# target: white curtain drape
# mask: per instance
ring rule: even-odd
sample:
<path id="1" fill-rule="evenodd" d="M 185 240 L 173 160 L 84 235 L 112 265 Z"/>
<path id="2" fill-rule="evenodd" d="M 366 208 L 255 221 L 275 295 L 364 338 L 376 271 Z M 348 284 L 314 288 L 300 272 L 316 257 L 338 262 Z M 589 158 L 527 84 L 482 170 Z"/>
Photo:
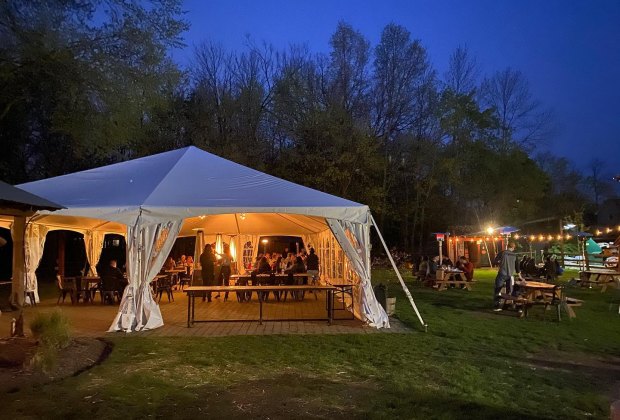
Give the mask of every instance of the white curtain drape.
<path id="1" fill-rule="evenodd" d="M 84 239 L 86 251 L 86 255 L 90 266 L 90 270 L 89 274 L 93 276 L 97 276 L 96 266 L 99 261 L 102 251 L 105 234 L 104 232 L 94 231 L 88 231 L 84 233 Z"/>
<path id="2" fill-rule="evenodd" d="M 164 325 L 159 305 L 154 301 L 150 288 L 150 282 L 158 274 L 175 242 L 182 225 L 183 219 L 163 222 L 157 224 L 141 225 L 141 218 L 139 217 L 136 225 L 127 229 L 127 271 L 129 283 L 125 290 L 119 310 L 109 330 L 110 332 L 117 331 L 123 331 L 130 332 L 156 328 Z"/>
<path id="3" fill-rule="evenodd" d="M 377 301 L 372 288 L 371 281 L 370 250 L 370 226 L 366 224 L 355 223 L 333 219 L 326 219 L 330 228 L 350 262 L 352 267 L 360 278 L 359 291 L 359 299 L 356 299 L 360 306 L 362 314 L 369 325 L 378 328 L 389 328 L 389 319 L 384 309 Z M 354 245 L 347 235 L 347 229 L 357 243 Z"/>
<path id="4" fill-rule="evenodd" d="M 35 302 L 39 302 L 38 286 L 36 274 L 36 270 L 43 254 L 44 246 L 48 228 L 37 224 L 28 224 L 25 231 L 24 252 L 26 272 L 26 278 L 25 291 L 30 292 L 34 292 Z M 26 303 L 32 304 L 27 296 L 26 298 Z"/>

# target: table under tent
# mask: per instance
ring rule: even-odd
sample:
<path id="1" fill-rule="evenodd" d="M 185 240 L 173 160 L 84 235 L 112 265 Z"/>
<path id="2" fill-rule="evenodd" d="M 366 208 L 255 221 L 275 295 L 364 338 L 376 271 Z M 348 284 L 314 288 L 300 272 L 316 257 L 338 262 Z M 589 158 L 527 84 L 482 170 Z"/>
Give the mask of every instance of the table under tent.
<path id="1" fill-rule="evenodd" d="M 321 281 L 351 282 L 356 317 L 372 326 L 379 328 L 390 327 L 386 312 L 377 302 L 370 281 L 370 229 L 374 222 L 367 206 L 283 180 L 235 163 L 190 146 L 185 148 L 71 174 L 19 185 L 23 189 L 58 203 L 67 208 L 53 213 L 40 212 L 27 221 L 25 237 L 29 245 L 43 248 L 45 233 L 53 228 L 73 230 L 84 233 L 87 257 L 91 267 L 95 266 L 101 253 L 101 247 L 105 233 L 120 233 L 126 236 L 128 286 L 125 290 L 118 312 L 110 327 L 110 331 L 136 331 L 163 326 L 161 312 L 150 291 L 149 283 L 160 271 L 177 237 L 195 235 L 203 241 L 227 240 L 233 247 L 236 261 L 241 262 L 250 254 L 255 255 L 259 237 L 269 235 L 298 236 L 314 247 L 321 261 Z M 28 270 L 35 269 L 39 261 L 31 261 Z M 405 291 L 422 322 L 409 291 Z"/>

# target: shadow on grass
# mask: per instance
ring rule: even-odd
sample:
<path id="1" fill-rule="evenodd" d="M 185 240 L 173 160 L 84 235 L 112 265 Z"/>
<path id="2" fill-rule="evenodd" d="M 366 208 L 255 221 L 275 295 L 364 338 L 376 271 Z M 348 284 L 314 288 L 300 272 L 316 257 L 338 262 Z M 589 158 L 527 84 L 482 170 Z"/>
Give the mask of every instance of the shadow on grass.
<path id="1" fill-rule="evenodd" d="M 456 396 L 436 395 L 418 390 L 402 391 L 383 389 L 375 382 L 370 381 L 359 382 L 349 381 L 345 378 L 336 380 L 285 373 L 266 379 L 256 379 L 233 385 L 225 388 L 209 385 L 170 390 L 166 397 L 157 402 L 136 402 L 130 406 L 111 405 L 102 400 L 95 411 L 91 408 L 90 413 L 95 416 L 108 418 L 149 416 L 167 418 L 192 418 L 203 417 L 235 419 L 239 418 L 266 419 L 314 419 L 318 418 L 385 419 L 403 418 L 420 419 L 436 418 L 455 419 L 539 419 L 550 418 L 535 415 L 514 407 L 494 407 L 460 399 Z"/>

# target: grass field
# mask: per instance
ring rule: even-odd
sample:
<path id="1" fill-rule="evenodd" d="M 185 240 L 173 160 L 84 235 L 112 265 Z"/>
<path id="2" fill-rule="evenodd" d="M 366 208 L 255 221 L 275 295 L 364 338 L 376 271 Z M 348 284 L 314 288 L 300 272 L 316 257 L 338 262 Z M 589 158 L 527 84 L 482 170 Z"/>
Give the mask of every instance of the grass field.
<path id="1" fill-rule="evenodd" d="M 109 359 L 102 364 L 76 377 L 4 396 L 0 416 L 4 418 L 30 417 L 63 418 L 137 418 L 154 417 L 177 418 L 207 417 L 222 418 L 499 418 L 607 418 L 611 399 L 620 399 L 620 317 L 617 312 L 620 301 L 620 291 L 612 289 L 603 294 L 593 289 L 568 289 L 568 295 L 586 300 L 584 306 L 576 309 L 577 318 L 556 323 L 551 310 L 545 315 L 542 307 L 534 308 L 527 319 L 520 319 L 512 312 L 492 313 L 491 308 L 493 271 L 477 270 L 478 283 L 473 291 L 453 290 L 438 292 L 416 286 L 406 272 L 406 280 L 429 327 L 425 334 L 392 272 L 375 269 L 374 280 L 388 285 L 389 294 L 397 298 L 397 317 L 414 329 L 414 333 L 319 336 L 247 336 L 203 339 L 120 336 L 113 339 L 115 347 Z"/>

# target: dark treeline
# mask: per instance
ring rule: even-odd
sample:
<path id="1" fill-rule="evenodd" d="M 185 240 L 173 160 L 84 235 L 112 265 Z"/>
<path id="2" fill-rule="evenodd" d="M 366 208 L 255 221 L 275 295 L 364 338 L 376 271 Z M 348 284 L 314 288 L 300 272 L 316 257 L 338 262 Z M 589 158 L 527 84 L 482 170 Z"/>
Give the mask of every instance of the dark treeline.
<path id="1" fill-rule="evenodd" d="M 315 54 L 303 45 L 280 50 L 267 43 L 248 42 L 242 51 L 234 52 L 207 41 L 195 48 L 190 68 L 184 71 L 168 58 L 169 49 L 181 47 L 187 26 L 178 0 L 142 2 L 127 0 L 35 0 L 28 2 L 10 0 L 0 3 L 0 137 L 3 152 L 0 156 L 0 179 L 13 183 L 53 176 L 190 145 L 289 180 L 369 205 L 392 244 L 418 251 L 434 230 L 476 231 L 489 223 L 512 224 L 552 216 L 566 216 L 577 220 L 608 193 L 599 175 L 583 176 L 565 159 L 538 153 L 536 146 L 550 137 L 552 117 L 534 97 L 523 74 L 510 67 L 485 77 L 467 47 L 456 48 L 444 75 L 435 70 L 424 47 L 403 25 L 387 24 L 377 45 L 371 45 L 364 35 L 345 22 L 339 23 L 330 39 L 330 54 Z M 597 190 L 596 198 L 583 192 Z"/>

